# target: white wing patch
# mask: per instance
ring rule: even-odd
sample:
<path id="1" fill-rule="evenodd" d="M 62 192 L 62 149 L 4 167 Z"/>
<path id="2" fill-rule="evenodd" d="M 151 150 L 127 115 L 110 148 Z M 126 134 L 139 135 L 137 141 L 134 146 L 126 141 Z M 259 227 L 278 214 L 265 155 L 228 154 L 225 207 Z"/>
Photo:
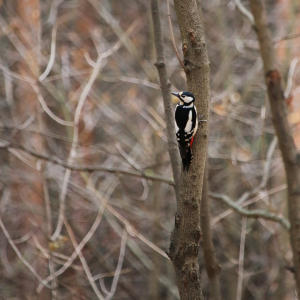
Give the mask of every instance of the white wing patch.
<path id="1" fill-rule="evenodd" d="M 184 130 L 185 130 L 186 133 L 189 133 L 191 131 L 192 127 L 192 110 L 190 110 L 187 123 Z"/>
<path id="2" fill-rule="evenodd" d="M 193 136 L 196 134 L 198 127 L 198 118 L 196 106 L 194 106 L 194 107 L 196 114 L 196 123 L 194 131 Z"/>
<path id="3" fill-rule="evenodd" d="M 195 130 L 194 128 L 193 137 L 196 133 L 198 128 L 198 124 L 197 115 L 196 116 L 196 121 Z"/>
<path id="4" fill-rule="evenodd" d="M 176 134 L 179 130 L 179 129 L 175 120 L 175 128 Z"/>

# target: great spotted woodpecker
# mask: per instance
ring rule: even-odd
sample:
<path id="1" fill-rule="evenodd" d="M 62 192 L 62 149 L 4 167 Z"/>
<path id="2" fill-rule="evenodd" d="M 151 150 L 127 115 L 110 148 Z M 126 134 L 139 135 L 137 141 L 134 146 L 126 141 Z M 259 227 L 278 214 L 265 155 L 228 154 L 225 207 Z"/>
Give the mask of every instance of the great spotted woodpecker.
<path id="1" fill-rule="evenodd" d="M 183 171 L 188 171 L 193 158 L 191 149 L 194 137 L 197 131 L 198 127 L 197 112 L 196 108 L 194 104 L 195 99 L 194 95 L 188 92 L 181 92 L 177 93 L 170 93 L 180 99 L 180 103 L 175 107 L 175 123 L 176 135 L 181 157 L 183 166 Z"/>

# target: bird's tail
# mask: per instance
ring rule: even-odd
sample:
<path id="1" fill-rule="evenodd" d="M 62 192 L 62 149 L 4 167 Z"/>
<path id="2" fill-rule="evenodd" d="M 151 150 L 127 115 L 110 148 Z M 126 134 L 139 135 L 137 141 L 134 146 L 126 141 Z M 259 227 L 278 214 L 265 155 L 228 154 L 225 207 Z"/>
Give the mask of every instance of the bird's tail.
<path id="1" fill-rule="evenodd" d="M 189 146 L 188 149 L 184 158 L 182 155 L 183 172 L 184 171 L 186 170 L 188 173 L 190 165 L 192 161 L 193 157 L 191 150 L 191 149 Z"/>

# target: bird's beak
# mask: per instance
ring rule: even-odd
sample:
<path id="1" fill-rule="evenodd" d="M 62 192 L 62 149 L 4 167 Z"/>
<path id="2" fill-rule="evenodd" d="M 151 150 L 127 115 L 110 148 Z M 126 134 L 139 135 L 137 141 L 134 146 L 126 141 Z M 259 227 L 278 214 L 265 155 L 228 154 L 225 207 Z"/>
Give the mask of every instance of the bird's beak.
<path id="1" fill-rule="evenodd" d="M 174 93 L 172 92 L 170 93 L 178 98 L 180 98 L 179 93 Z"/>

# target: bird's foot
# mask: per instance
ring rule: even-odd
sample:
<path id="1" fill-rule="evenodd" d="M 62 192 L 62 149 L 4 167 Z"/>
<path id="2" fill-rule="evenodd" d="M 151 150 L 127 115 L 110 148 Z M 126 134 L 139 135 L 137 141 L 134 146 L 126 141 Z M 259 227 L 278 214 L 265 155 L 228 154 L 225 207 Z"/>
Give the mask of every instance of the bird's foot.
<path id="1" fill-rule="evenodd" d="M 203 120 L 201 119 L 205 116 L 203 115 L 199 115 L 198 118 L 198 123 L 201 124 L 201 122 L 207 122 L 207 120 Z"/>

